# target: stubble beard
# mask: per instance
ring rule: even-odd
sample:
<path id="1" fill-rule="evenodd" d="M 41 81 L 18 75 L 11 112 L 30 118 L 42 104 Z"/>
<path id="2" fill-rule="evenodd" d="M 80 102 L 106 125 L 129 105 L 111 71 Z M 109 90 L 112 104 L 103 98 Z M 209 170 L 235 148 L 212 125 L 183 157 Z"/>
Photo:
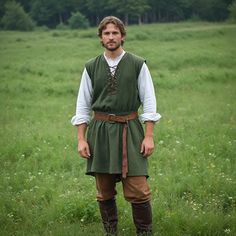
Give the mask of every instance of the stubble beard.
<path id="1" fill-rule="evenodd" d="M 117 44 L 113 47 L 110 47 L 106 44 L 102 43 L 102 46 L 107 49 L 107 50 L 112 52 L 117 50 L 119 47 L 120 49 L 121 43 Z M 108 44 L 109 44 L 109 43 L 108 42 Z"/>

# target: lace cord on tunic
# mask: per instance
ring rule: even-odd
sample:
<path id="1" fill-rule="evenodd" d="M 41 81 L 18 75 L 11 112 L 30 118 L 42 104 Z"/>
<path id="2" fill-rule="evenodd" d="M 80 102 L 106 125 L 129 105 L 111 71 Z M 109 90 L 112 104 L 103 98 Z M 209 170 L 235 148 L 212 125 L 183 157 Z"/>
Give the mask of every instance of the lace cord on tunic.
<path id="1" fill-rule="evenodd" d="M 117 94 L 117 89 L 118 85 L 117 84 L 117 80 L 118 66 L 116 65 L 112 66 L 109 66 L 108 71 L 108 95 L 113 95 Z"/>

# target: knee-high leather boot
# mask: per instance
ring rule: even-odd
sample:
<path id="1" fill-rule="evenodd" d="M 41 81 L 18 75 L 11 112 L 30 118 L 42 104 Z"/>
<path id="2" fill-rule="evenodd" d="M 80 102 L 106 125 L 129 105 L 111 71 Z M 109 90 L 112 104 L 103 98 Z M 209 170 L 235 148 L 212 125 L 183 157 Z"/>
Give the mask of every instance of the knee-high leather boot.
<path id="1" fill-rule="evenodd" d="M 109 236 L 117 235 L 117 225 L 118 221 L 117 212 L 117 208 L 115 199 L 109 199 L 111 200 L 99 201 L 98 200 L 99 206 L 99 207 L 103 224 L 106 234 L 104 235 Z"/>
<path id="2" fill-rule="evenodd" d="M 136 227 L 136 232 L 138 236 L 147 236 L 152 235 L 152 214 L 151 205 L 149 201 L 148 202 L 142 203 L 132 203 L 132 208 L 133 220 Z"/>

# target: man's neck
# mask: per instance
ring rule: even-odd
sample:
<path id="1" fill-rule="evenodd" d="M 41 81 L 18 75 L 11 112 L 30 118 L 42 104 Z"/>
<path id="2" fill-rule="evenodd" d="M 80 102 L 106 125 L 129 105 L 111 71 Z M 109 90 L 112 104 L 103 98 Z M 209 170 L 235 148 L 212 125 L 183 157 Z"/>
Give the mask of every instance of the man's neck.
<path id="1" fill-rule="evenodd" d="M 106 49 L 105 51 L 105 55 L 107 58 L 114 59 L 120 56 L 123 52 L 123 48 L 121 47 L 118 48 L 118 49 L 114 51 L 110 51 Z"/>

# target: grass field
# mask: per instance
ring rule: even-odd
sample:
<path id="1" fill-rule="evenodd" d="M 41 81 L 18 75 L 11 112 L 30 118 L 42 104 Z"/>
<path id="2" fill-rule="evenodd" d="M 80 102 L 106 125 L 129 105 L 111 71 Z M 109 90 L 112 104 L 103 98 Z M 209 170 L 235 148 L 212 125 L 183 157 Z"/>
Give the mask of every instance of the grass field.
<path id="1" fill-rule="evenodd" d="M 155 129 L 156 151 L 150 159 L 150 175 L 149 182 L 152 187 L 154 235 L 220 235 L 236 235 L 236 55 L 236 25 L 223 23 L 197 23 L 158 24 L 128 27 L 128 34 L 124 49 L 130 51 L 146 58 L 151 71 L 156 89 L 159 112 L 164 116 Z M 39 235 L 43 236 L 102 235 L 103 233 L 95 198 L 94 178 L 84 175 L 85 167 L 84 159 L 80 158 L 77 153 L 76 129 L 69 122 L 75 111 L 75 103 L 81 74 L 85 62 L 102 51 L 94 28 L 83 31 L 38 31 L 26 33 L 18 32 L 0 32 L 0 95 L 1 123 L 0 156 L 1 160 L 0 183 L 0 235 Z M 118 185 L 119 225 L 119 235 L 135 236 L 130 206 L 123 198 L 120 184 Z"/>

